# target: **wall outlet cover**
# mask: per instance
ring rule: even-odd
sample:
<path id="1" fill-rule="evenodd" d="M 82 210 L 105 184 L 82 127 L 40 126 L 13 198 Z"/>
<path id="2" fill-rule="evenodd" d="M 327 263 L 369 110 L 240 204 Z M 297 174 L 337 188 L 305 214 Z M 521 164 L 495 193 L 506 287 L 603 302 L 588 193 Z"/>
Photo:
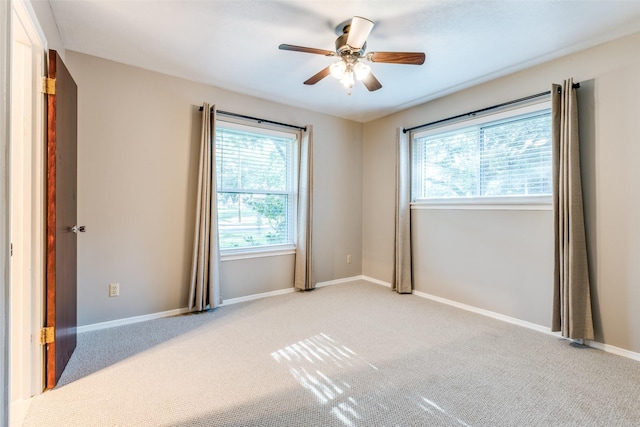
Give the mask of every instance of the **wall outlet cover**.
<path id="1" fill-rule="evenodd" d="M 119 284 L 117 283 L 111 283 L 113 284 L 109 284 L 109 297 L 112 297 L 119 296 Z"/>

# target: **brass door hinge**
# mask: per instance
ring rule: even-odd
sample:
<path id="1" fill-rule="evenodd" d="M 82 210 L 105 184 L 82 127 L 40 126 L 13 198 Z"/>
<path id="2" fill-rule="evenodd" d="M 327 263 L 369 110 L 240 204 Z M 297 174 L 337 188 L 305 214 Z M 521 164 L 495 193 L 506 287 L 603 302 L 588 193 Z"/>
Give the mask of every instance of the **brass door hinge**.
<path id="1" fill-rule="evenodd" d="M 56 93 L 56 80 L 57 79 L 53 78 L 44 77 L 43 79 L 42 92 L 49 95 L 55 95 Z"/>
<path id="2" fill-rule="evenodd" d="M 54 327 L 43 327 L 40 332 L 40 344 L 43 345 L 47 344 L 52 343 L 55 341 L 55 331 Z"/>

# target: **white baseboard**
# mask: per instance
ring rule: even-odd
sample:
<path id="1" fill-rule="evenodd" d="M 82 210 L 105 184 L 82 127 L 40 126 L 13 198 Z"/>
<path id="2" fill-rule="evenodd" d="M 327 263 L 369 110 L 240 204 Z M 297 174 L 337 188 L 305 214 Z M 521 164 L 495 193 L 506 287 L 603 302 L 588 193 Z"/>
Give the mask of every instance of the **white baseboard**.
<path id="1" fill-rule="evenodd" d="M 391 284 L 380 280 L 376 279 L 363 275 L 357 275 L 359 276 L 354 276 L 346 278 L 334 280 L 330 281 L 320 282 L 316 284 L 316 288 L 326 286 L 338 284 L 351 282 L 360 280 L 365 281 L 387 287 L 391 288 Z"/>
<path id="2" fill-rule="evenodd" d="M 188 308 L 184 308 L 171 310 L 126 318 L 103 322 L 80 326 L 77 328 L 77 332 L 80 333 L 104 329 L 136 323 L 156 319 L 180 315 L 189 312 Z"/>
<path id="3" fill-rule="evenodd" d="M 562 338 L 560 334 L 552 331 L 547 327 L 472 306 L 426 293 L 414 290 L 412 293 L 417 296 L 496 319 L 557 337 Z M 175 316 L 189 312 L 188 307 L 161 312 L 81 326 L 77 328 L 77 333 L 92 331 L 141 322 L 149 320 Z M 614 346 L 593 341 L 585 341 L 587 346 L 634 360 L 640 361 L 640 353 L 635 352 Z M 257 294 L 225 300 L 221 306 L 225 306 L 248 301 L 295 292 L 295 287 L 280 290 Z M 390 283 L 363 275 L 316 283 L 316 288 L 361 280 L 391 288 Z"/>
<path id="4" fill-rule="evenodd" d="M 229 299 L 223 300 L 223 303 L 219 306 L 225 306 L 243 302 L 248 301 L 270 297 L 275 296 L 286 294 L 290 293 L 295 292 L 295 288 L 290 288 L 279 290 L 263 293 L 256 294 L 240 297 Z"/>
<path id="5" fill-rule="evenodd" d="M 354 276 L 346 278 L 345 278 L 328 281 L 320 282 L 316 283 L 315 288 L 318 288 L 332 285 L 351 282 L 359 280 L 362 280 L 363 276 Z"/>
<path id="6" fill-rule="evenodd" d="M 468 311 L 520 326 L 554 336 L 558 338 L 563 338 L 560 333 L 551 331 L 550 328 L 508 316 L 475 307 L 429 294 L 418 291 L 412 291 L 415 295 L 421 297 L 459 308 Z M 583 344 L 589 347 L 628 358 L 633 360 L 640 361 L 640 353 L 635 352 L 599 342 L 586 340 Z"/>
<path id="7" fill-rule="evenodd" d="M 189 312 L 188 308 L 184 308 L 125 318 L 81 326 L 77 327 L 77 332 L 80 333 L 104 329 L 136 323 L 156 319 L 174 316 L 184 314 Z M 220 306 L 226 306 L 243 302 L 290 293 L 295 292 L 295 287 L 285 289 L 233 298 L 224 300 Z M 335 280 L 317 283 L 315 287 L 322 287 L 340 283 L 344 283 L 359 280 L 368 280 L 373 282 L 376 279 L 365 279 L 364 276 L 355 276 L 353 277 Z"/>
<path id="8" fill-rule="evenodd" d="M 393 286 L 390 283 L 382 281 L 382 280 L 375 279 L 364 275 L 359 277 L 363 280 L 376 284 L 390 288 Z"/>
<path id="9" fill-rule="evenodd" d="M 503 321 L 514 324 L 541 332 L 554 335 L 559 337 L 561 335 L 551 332 L 549 328 L 532 323 L 497 313 L 461 303 L 422 292 L 413 290 L 411 294 L 424 298 L 472 312 Z M 377 284 L 391 288 L 391 284 L 383 281 L 366 276 L 361 276 L 362 280 Z"/>
<path id="10" fill-rule="evenodd" d="M 539 325 L 526 321 L 501 314 L 454 301 L 418 291 L 413 290 L 413 294 L 420 297 L 428 299 L 448 305 L 468 311 L 483 315 L 492 318 L 541 332 L 560 337 L 560 335 L 550 331 L 550 328 Z"/>
<path id="11" fill-rule="evenodd" d="M 177 309 L 126 318 L 80 326 L 77 328 L 77 332 L 80 333 L 104 329 L 136 323 L 156 319 L 171 317 L 187 313 L 190 311 L 185 307 L 183 308 Z M 224 300 L 220 306 L 224 306 L 257 299 L 294 292 L 294 288 L 275 291 Z"/>
<path id="12" fill-rule="evenodd" d="M 586 341 L 585 345 L 597 349 L 620 356 L 635 360 L 640 362 L 640 353 L 634 352 L 621 348 L 610 345 L 597 342 L 593 341 Z"/>

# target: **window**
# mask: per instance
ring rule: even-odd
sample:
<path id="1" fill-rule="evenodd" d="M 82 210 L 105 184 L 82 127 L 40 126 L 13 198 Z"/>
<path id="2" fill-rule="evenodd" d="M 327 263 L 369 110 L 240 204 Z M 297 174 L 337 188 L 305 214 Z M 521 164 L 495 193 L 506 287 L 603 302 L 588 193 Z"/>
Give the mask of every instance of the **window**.
<path id="1" fill-rule="evenodd" d="M 252 127 L 219 121 L 216 130 L 216 161 L 219 239 L 221 250 L 281 249 L 294 247 L 294 234 L 296 195 L 295 183 L 298 137 L 298 133 L 289 133 L 257 127 Z"/>
<path id="2" fill-rule="evenodd" d="M 549 203 L 552 189 L 551 114 L 547 104 L 539 104 L 413 134 L 412 143 L 412 202 L 459 202 L 498 203 L 540 199 Z"/>

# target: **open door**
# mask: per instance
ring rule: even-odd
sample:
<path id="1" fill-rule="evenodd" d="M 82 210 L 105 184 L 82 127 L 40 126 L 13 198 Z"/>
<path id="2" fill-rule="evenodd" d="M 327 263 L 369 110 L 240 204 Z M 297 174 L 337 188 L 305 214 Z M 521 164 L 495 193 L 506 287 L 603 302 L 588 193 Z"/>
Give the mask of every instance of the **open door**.
<path id="1" fill-rule="evenodd" d="M 47 101 L 47 250 L 46 293 L 46 326 L 44 330 L 45 356 L 45 389 L 54 388 L 76 346 L 77 310 L 77 231 L 77 184 L 77 86 L 58 54 L 53 50 L 49 50 L 49 78 L 46 83 Z"/>

